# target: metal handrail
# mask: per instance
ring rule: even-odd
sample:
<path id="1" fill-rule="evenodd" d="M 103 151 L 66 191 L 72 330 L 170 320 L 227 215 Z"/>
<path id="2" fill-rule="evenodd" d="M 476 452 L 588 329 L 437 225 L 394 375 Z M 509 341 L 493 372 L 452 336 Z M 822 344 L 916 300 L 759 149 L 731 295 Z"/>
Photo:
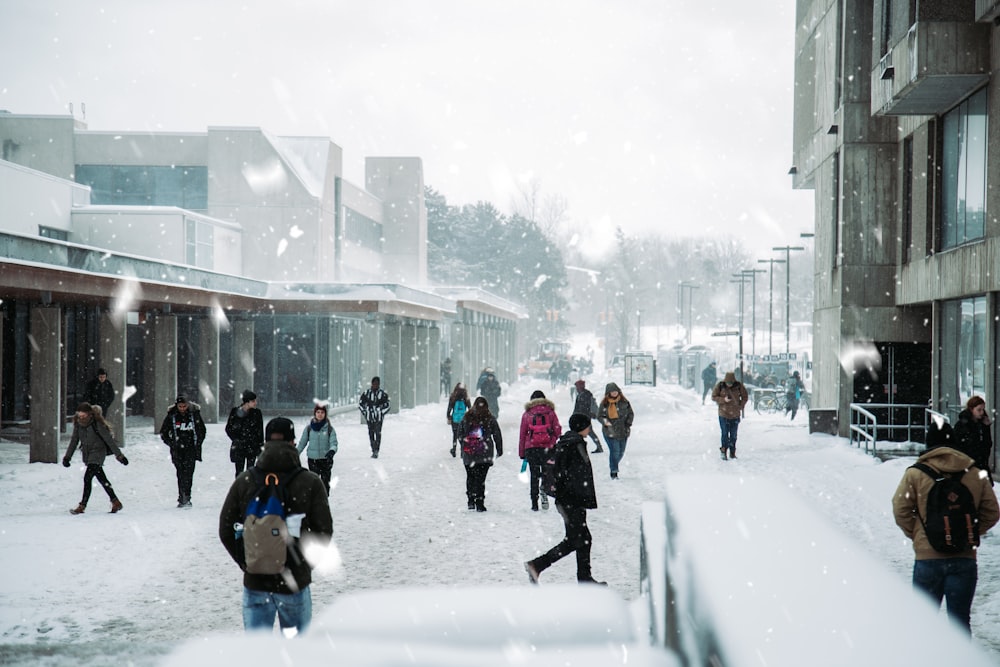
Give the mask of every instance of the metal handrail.
<path id="1" fill-rule="evenodd" d="M 850 433 L 852 445 L 864 440 L 866 453 L 871 449 L 871 453 L 877 452 L 877 442 L 879 432 L 890 433 L 900 430 L 907 430 L 907 441 L 913 442 L 912 433 L 916 428 L 920 428 L 920 424 L 913 424 L 913 410 L 923 410 L 923 431 L 926 433 L 931 415 L 940 415 L 923 404 L 850 403 L 851 414 Z M 907 410 L 906 423 L 901 424 L 893 423 L 879 423 L 876 416 L 868 409 L 903 409 Z M 947 422 L 947 417 L 941 415 Z"/>
<path id="2" fill-rule="evenodd" d="M 869 454 L 869 442 L 873 453 L 875 451 L 877 438 L 878 422 L 876 416 L 858 404 L 852 403 L 850 406 L 851 413 L 850 426 L 850 441 L 853 446 L 857 441 L 860 445 L 861 440 L 865 440 L 865 452 Z"/>

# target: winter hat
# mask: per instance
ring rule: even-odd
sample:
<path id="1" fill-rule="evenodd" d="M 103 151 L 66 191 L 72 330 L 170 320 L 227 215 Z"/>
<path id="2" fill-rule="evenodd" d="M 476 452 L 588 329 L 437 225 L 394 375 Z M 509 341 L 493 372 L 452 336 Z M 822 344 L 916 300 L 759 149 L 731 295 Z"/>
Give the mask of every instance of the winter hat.
<path id="1" fill-rule="evenodd" d="M 242 392 L 241 399 L 242 403 L 249 403 L 249 402 L 257 399 L 257 395 L 251 390 L 247 389 Z"/>
<path id="2" fill-rule="evenodd" d="M 585 380 L 581 379 L 578 379 L 574 384 L 578 390 L 581 390 L 585 388 Z"/>
<path id="3" fill-rule="evenodd" d="M 736 382 L 736 378 L 734 372 L 727 372 L 724 377 L 723 382 L 727 384 L 731 384 Z"/>
<path id="4" fill-rule="evenodd" d="M 591 427 L 591 420 L 589 416 L 579 413 L 573 413 L 569 419 L 569 426 L 572 431 L 580 433 Z"/>
<path id="5" fill-rule="evenodd" d="M 187 402 L 186 397 L 183 395 L 178 395 L 175 400 L 175 404 L 186 404 Z"/>
<path id="6" fill-rule="evenodd" d="M 928 430 L 926 438 L 926 449 L 929 450 L 937 447 L 946 446 L 952 446 L 954 443 L 954 432 L 950 424 L 942 420 L 940 425 L 936 419 L 931 421 Z"/>
<path id="7" fill-rule="evenodd" d="M 289 419 L 282 417 L 276 417 L 269 421 L 265 429 L 265 438 L 267 441 L 276 440 L 293 443 L 295 440 L 295 434 L 294 425 Z"/>
<path id="8" fill-rule="evenodd" d="M 540 390 L 536 390 L 531 394 L 530 399 L 533 400 L 541 398 L 542 399 L 546 398 L 544 393 Z"/>
<path id="9" fill-rule="evenodd" d="M 605 394 L 609 394 L 614 391 L 621 392 L 619 387 L 616 383 L 612 382 L 607 384 L 605 390 Z"/>

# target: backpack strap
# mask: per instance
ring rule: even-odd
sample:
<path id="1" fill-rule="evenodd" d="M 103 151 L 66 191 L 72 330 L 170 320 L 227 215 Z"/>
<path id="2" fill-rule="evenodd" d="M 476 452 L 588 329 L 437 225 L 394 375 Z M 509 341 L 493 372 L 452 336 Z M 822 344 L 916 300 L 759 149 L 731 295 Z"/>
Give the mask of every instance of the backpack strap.
<path id="1" fill-rule="evenodd" d="M 944 474 L 936 471 L 929 466 L 923 463 L 917 462 L 909 467 L 922 471 L 936 481 L 943 478 Z"/>

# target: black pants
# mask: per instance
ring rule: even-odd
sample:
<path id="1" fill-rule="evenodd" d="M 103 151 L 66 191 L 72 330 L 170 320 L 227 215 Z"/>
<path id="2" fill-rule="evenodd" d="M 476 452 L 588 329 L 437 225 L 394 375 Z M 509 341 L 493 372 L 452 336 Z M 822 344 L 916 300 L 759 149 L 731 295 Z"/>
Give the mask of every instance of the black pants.
<path id="1" fill-rule="evenodd" d="M 89 500 L 92 490 L 92 482 L 95 476 L 112 501 L 117 499 L 111 484 L 105 473 L 102 465 L 98 464 L 88 464 L 85 471 L 83 492 L 82 499 L 80 504 L 86 506 Z"/>
<path id="2" fill-rule="evenodd" d="M 468 502 L 474 504 L 477 508 L 484 507 L 485 489 L 485 483 L 487 475 L 489 471 L 490 464 L 479 464 L 465 465 L 467 476 L 466 485 Z"/>
<path id="3" fill-rule="evenodd" d="M 592 537 L 587 525 L 585 508 L 562 505 L 557 500 L 556 507 L 564 521 L 565 531 L 565 538 L 550 550 L 532 561 L 536 569 L 540 572 L 570 553 L 575 551 L 577 563 L 577 578 L 580 582 L 592 579 L 590 560 Z"/>
<path id="4" fill-rule="evenodd" d="M 367 422 L 370 444 L 373 454 L 378 454 L 380 449 L 383 421 L 370 421 Z"/>
<path id="5" fill-rule="evenodd" d="M 790 410 L 791 414 L 790 420 L 794 420 L 798 410 L 799 406 L 799 400 L 793 395 L 786 395 L 786 415 Z"/>
<path id="6" fill-rule="evenodd" d="M 308 458 L 308 469 L 313 472 L 319 475 L 323 482 L 326 489 L 326 493 L 329 498 L 330 486 L 333 461 L 327 458 L 317 459 Z"/>
<path id="7" fill-rule="evenodd" d="M 237 477 L 244 471 L 254 466 L 258 452 L 256 448 L 251 447 L 238 443 L 233 443 L 231 450 L 231 460 L 235 465 L 235 476 Z"/>
<path id="8" fill-rule="evenodd" d="M 530 472 L 530 480 L 529 487 L 530 497 L 533 503 L 539 498 L 539 485 L 541 478 L 542 466 L 551 450 L 543 447 L 525 449 L 525 458 L 528 463 L 528 468 Z"/>
<path id="9" fill-rule="evenodd" d="M 178 457 L 173 460 L 175 466 L 178 486 L 178 502 L 185 502 L 190 501 L 192 492 L 193 479 L 196 463 L 195 457 Z"/>

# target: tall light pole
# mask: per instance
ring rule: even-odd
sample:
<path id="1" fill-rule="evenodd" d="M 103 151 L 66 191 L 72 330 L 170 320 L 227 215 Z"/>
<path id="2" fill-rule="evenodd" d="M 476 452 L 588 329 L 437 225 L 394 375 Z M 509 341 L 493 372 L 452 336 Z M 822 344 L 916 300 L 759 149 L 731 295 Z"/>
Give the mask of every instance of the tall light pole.
<path id="1" fill-rule="evenodd" d="M 679 295 L 679 316 L 683 316 L 684 290 L 688 289 L 688 317 L 685 342 L 691 344 L 691 330 L 692 326 L 691 313 L 691 304 L 693 293 L 693 289 L 698 289 L 698 286 L 682 280 L 678 285 Z"/>
<path id="2" fill-rule="evenodd" d="M 786 327 L 786 354 L 789 353 L 790 345 L 790 251 L 804 251 L 806 248 L 799 246 L 786 246 L 781 247 L 774 247 L 772 251 L 784 251 L 786 255 L 784 262 L 786 265 L 786 315 L 785 319 Z"/>
<path id="3" fill-rule="evenodd" d="M 742 343 L 743 339 L 744 325 L 744 287 L 750 277 L 742 273 L 737 273 L 731 274 L 734 280 L 730 280 L 731 283 L 740 283 L 739 302 L 739 338 L 740 346 L 739 350 L 740 366 L 740 376 L 739 380 L 743 383 L 743 372 L 744 364 Z"/>
<path id="4" fill-rule="evenodd" d="M 761 273 L 765 273 L 766 271 L 762 269 L 744 269 L 740 272 L 746 276 L 750 276 L 752 280 L 752 333 L 753 337 L 752 344 L 752 354 L 755 355 L 756 325 L 755 310 L 756 312 L 756 274 Z"/>
<path id="5" fill-rule="evenodd" d="M 769 340 L 768 355 L 773 354 L 773 267 L 775 263 L 779 264 L 784 263 L 784 260 L 770 259 L 759 259 L 757 263 L 766 263 L 770 265 L 769 270 L 769 313 L 768 317 L 769 327 Z"/>

